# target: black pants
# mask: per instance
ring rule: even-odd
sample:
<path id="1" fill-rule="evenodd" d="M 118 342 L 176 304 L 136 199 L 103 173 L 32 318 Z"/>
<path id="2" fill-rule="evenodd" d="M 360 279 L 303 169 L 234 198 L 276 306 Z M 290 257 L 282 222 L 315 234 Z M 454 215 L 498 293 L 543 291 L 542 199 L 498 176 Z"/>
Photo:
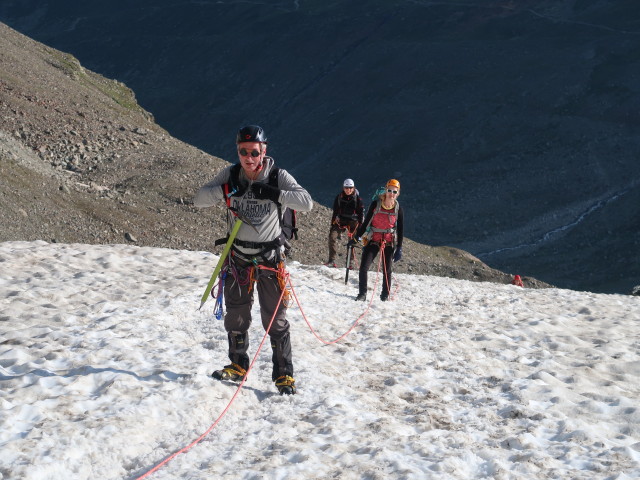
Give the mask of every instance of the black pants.
<path id="1" fill-rule="evenodd" d="M 359 293 L 366 295 L 367 291 L 368 275 L 368 271 L 370 266 L 377 255 L 379 253 L 380 247 L 377 243 L 371 243 L 371 242 L 364 247 L 359 272 Z M 388 296 L 391 287 L 391 283 L 393 256 L 394 249 L 392 245 L 386 245 L 383 252 L 383 275 L 381 296 Z"/>
<path id="2" fill-rule="evenodd" d="M 328 239 L 329 255 L 329 263 L 334 263 L 337 257 L 338 239 L 342 239 L 346 244 L 348 234 L 347 231 L 354 232 L 358 225 L 358 221 L 354 220 L 353 221 L 345 222 L 338 225 L 334 223 L 331 226 Z M 351 266 L 355 265 L 352 259 Z M 342 238 L 343 233 L 345 238 Z"/>
<path id="3" fill-rule="evenodd" d="M 257 280 L 249 293 L 248 274 L 247 269 L 253 265 L 236 258 L 234 262 L 236 267 L 241 274 L 239 279 L 230 274 L 226 278 L 224 289 L 226 312 L 224 319 L 224 325 L 229 337 L 229 356 L 230 360 L 246 369 L 249 365 L 248 347 L 249 342 L 248 331 L 252 321 L 251 311 L 254 300 L 254 292 L 257 291 L 260 307 L 260 314 L 263 327 L 265 331 L 277 307 L 278 309 L 269 332 L 273 354 L 273 369 L 272 376 L 274 380 L 283 375 L 293 376 L 292 354 L 289 331 L 291 326 L 286 318 L 286 307 L 282 304 L 278 305 L 282 291 L 275 272 L 260 269 L 256 274 Z"/>

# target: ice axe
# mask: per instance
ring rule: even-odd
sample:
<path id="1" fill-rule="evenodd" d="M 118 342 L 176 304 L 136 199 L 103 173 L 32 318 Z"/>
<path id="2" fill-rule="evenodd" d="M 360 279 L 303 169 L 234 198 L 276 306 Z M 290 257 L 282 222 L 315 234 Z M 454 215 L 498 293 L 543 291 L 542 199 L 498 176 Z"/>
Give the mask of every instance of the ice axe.
<path id="1" fill-rule="evenodd" d="M 348 284 L 349 273 L 350 269 L 350 264 L 351 258 L 353 251 L 353 247 L 348 244 L 347 245 L 347 249 L 346 268 L 345 281 L 345 285 Z"/>
<path id="2" fill-rule="evenodd" d="M 349 274 L 350 270 L 351 258 L 352 257 L 354 253 L 354 249 L 356 248 L 356 244 L 353 244 L 347 243 L 347 249 L 346 266 L 345 281 L 345 285 L 349 284 L 348 283 Z"/>
<path id="3" fill-rule="evenodd" d="M 252 227 L 257 233 L 257 230 L 246 217 L 242 216 L 235 208 L 229 207 L 236 218 L 228 238 L 216 266 L 205 290 L 201 298 L 201 303 L 198 310 L 200 310 L 208 298 L 214 285 L 215 281 L 221 270 L 226 258 L 229 253 L 236 236 L 242 224 L 244 223 Z"/>

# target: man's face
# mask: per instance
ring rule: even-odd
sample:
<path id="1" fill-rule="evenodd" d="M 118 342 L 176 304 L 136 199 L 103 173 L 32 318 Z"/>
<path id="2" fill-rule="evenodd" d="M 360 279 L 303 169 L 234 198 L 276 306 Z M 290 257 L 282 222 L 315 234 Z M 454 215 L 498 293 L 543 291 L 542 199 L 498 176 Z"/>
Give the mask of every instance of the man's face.
<path id="1" fill-rule="evenodd" d="M 354 187 L 345 187 L 347 186 L 343 187 L 343 190 L 346 195 L 352 195 L 354 192 Z"/>
<path id="2" fill-rule="evenodd" d="M 237 145 L 238 155 L 243 168 L 247 174 L 254 175 L 261 170 L 264 157 L 266 153 L 266 145 L 259 142 L 243 142 L 238 144 Z"/>

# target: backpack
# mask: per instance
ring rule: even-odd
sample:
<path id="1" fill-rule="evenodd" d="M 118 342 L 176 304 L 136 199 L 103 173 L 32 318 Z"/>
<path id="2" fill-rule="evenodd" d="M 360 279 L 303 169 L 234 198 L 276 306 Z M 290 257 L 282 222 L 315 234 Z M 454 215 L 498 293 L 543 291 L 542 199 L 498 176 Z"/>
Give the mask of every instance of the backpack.
<path id="1" fill-rule="evenodd" d="M 353 200 L 346 200 L 343 193 L 339 194 L 338 198 L 339 216 L 344 219 L 351 220 L 357 219 L 356 211 L 358 207 L 359 191 L 356 189 L 354 189 L 354 193 L 352 194 Z M 349 211 L 353 213 L 344 213 Z"/>
<path id="2" fill-rule="evenodd" d="M 378 197 L 377 199 L 374 195 L 376 206 L 370 220 L 365 229 L 365 231 L 362 237 L 363 245 L 366 246 L 371 239 L 373 233 L 393 233 L 393 243 L 394 249 L 396 244 L 397 236 L 396 232 L 397 228 L 397 220 L 396 223 L 391 230 L 393 231 L 381 230 L 372 227 L 372 223 L 374 218 L 382 209 L 382 203 Z M 399 204 L 396 200 L 393 213 L 397 219 L 398 216 Z"/>
<path id="3" fill-rule="evenodd" d="M 297 212 L 293 209 L 286 207 L 282 208 L 282 206 L 279 202 L 275 202 L 277 207 L 281 230 L 286 240 L 298 239 L 297 216 Z M 239 163 L 232 166 L 230 173 L 230 178 L 228 183 L 224 185 L 227 205 L 230 206 L 230 196 L 229 191 L 240 191 L 240 186 L 239 177 L 241 166 Z M 270 172 L 267 181 L 268 185 L 278 188 L 278 180 L 279 168 L 274 166 Z"/>

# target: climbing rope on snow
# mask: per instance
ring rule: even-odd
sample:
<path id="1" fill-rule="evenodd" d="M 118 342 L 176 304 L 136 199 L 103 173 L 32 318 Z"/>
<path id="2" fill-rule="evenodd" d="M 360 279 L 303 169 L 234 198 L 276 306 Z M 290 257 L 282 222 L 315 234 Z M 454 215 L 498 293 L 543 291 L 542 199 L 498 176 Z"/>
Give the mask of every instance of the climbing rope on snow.
<path id="1" fill-rule="evenodd" d="M 274 272 L 278 275 L 278 281 L 281 288 L 281 293 L 279 300 L 261 341 L 244 377 L 226 406 L 212 424 L 197 438 L 186 446 L 175 452 L 136 479 L 141 480 L 148 477 L 170 462 L 180 454 L 185 453 L 203 440 L 220 422 L 229 410 L 242 389 L 248 378 L 269 334 L 272 325 L 281 305 L 291 296 L 292 294 L 298 306 L 305 321 L 313 334 L 318 340 L 327 345 L 334 344 L 346 337 L 359 323 L 368 313 L 371 307 L 379 281 L 380 268 L 382 264 L 384 255 L 382 253 L 378 261 L 376 280 L 371 297 L 366 309 L 355 321 L 347 331 L 334 340 L 328 341 L 323 339 L 314 329 L 307 317 L 298 298 L 289 273 L 287 272 L 283 261 L 279 264 L 277 269 L 270 268 L 262 265 L 257 265 L 256 268 L 267 270 Z M 219 281 L 218 286 L 218 297 L 223 287 Z M 254 274 L 254 271 L 250 272 L 248 281 L 251 281 Z M 288 283 L 290 290 L 286 288 Z"/>
<path id="2" fill-rule="evenodd" d="M 289 283 L 293 295 L 304 319 L 313 335 L 321 342 L 327 345 L 335 344 L 347 336 L 369 312 L 373 301 L 379 280 L 379 275 L 382 258 L 378 258 L 378 268 L 376 276 L 376 281 L 373 289 L 372 294 L 366 309 L 355 321 L 346 332 L 335 339 L 330 341 L 323 339 L 316 331 L 311 324 L 304 311 L 295 291 L 295 289 L 289 276 Z"/>
<path id="3" fill-rule="evenodd" d="M 238 386 L 234 394 L 226 406 L 214 422 L 210 425 L 208 429 L 192 442 L 188 445 L 175 452 L 142 475 L 135 479 L 140 480 L 148 477 L 175 458 L 179 455 L 186 452 L 199 443 L 215 428 L 226 414 L 242 389 L 257 359 L 260 352 L 263 347 L 273 323 L 284 297 L 286 289 L 283 289 L 276 307 L 257 350 L 250 364 L 244 377 Z M 280 273 L 288 280 L 289 274 L 285 271 Z M 260 268 L 277 272 L 278 270 L 260 266 Z"/>

